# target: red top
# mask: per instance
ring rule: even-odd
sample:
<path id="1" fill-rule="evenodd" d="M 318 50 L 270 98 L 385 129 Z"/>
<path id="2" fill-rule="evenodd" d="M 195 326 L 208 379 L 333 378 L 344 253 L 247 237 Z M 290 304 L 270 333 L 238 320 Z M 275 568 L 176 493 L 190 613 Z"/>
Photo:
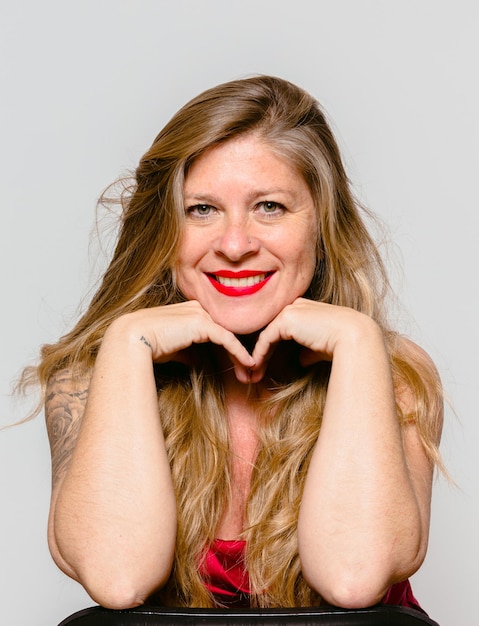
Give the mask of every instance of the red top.
<path id="1" fill-rule="evenodd" d="M 213 594 L 219 605 L 230 607 L 249 607 L 249 581 L 248 574 L 244 566 L 245 541 L 231 541 L 215 539 L 206 556 L 202 570 L 206 588 Z"/>
<path id="2" fill-rule="evenodd" d="M 229 607 L 249 607 L 249 583 L 248 574 L 244 566 L 245 541 L 231 541 L 216 539 L 208 551 L 205 560 L 202 570 L 202 574 L 205 580 L 206 588 L 214 595 L 218 605 Z M 391 586 L 380 603 L 385 604 L 408 607 L 418 610 L 422 610 L 412 592 L 409 579 Z"/>

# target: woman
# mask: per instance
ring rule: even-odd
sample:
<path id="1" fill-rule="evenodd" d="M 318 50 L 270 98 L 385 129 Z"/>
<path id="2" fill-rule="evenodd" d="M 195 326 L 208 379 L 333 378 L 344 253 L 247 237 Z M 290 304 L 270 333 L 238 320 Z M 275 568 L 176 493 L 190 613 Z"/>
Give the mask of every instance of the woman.
<path id="1" fill-rule="evenodd" d="M 384 602 L 417 606 L 406 579 L 421 566 L 427 547 L 432 478 L 442 421 L 441 391 L 435 368 L 422 350 L 389 328 L 384 309 L 387 282 L 381 260 L 350 191 L 338 148 L 319 106 L 310 95 L 284 80 L 262 76 L 228 83 L 206 91 L 182 108 L 159 134 L 137 168 L 134 182 L 122 195 L 123 212 L 117 247 L 99 289 L 76 327 L 56 344 L 45 346 L 36 374 L 46 387 L 46 416 L 52 452 L 53 484 L 49 533 L 50 552 L 61 569 L 83 585 L 94 600 L 107 607 L 122 608 L 153 602 L 192 606 L 311 606 L 322 602 L 352 608 Z"/>

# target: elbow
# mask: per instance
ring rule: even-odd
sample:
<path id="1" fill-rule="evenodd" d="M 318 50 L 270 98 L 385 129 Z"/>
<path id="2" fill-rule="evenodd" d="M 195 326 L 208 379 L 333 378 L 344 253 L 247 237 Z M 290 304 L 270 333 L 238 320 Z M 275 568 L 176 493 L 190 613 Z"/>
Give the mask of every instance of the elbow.
<path id="1" fill-rule="evenodd" d="M 116 610 L 121 610 L 134 608 L 143 605 L 149 594 L 145 588 L 136 586 L 127 580 L 115 580 L 107 582 L 103 580 L 101 584 L 95 584 L 89 581 L 80 581 L 87 592 L 94 602 L 105 608 Z"/>
<path id="2" fill-rule="evenodd" d="M 155 571 L 156 576 L 142 577 L 139 581 L 138 577 L 125 575 L 116 573 L 109 576 L 96 574 L 94 575 L 79 577 L 79 581 L 93 600 L 104 608 L 119 610 L 134 608 L 143 605 L 148 597 L 163 586 L 167 582 L 170 571 L 165 571 L 162 576 L 161 572 Z"/>
<path id="3" fill-rule="evenodd" d="M 408 578 L 413 571 L 401 571 L 387 563 L 382 565 L 371 563 L 357 562 L 329 568 L 303 567 L 303 575 L 307 584 L 329 604 L 346 609 L 357 609 L 370 607 L 380 603 L 393 583 Z"/>
<path id="4" fill-rule="evenodd" d="M 304 573 L 304 577 L 308 585 L 322 597 L 324 601 L 331 605 L 347 609 L 357 609 L 369 607 L 379 603 L 384 596 L 389 585 L 383 578 L 379 579 L 374 577 L 371 572 L 355 572 L 350 570 L 345 572 L 341 575 L 337 573 L 330 579 L 324 576 L 320 576 L 315 572 L 310 575 Z"/>
<path id="5" fill-rule="evenodd" d="M 50 548 L 53 559 L 58 567 L 67 575 L 80 583 L 94 602 L 108 609 L 120 610 L 134 608 L 142 605 L 150 595 L 165 585 L 170 576 L 173 558 L 157 559 L 154 564 L 150 563 L 145 567 L 138 567 L 131 563 L 110 563 L 101 565 L 97 559 L 91 558 L 82 560 L 73 566 L 64 559 L 56 545 L 51 543 Z"/>
<path id="6" fill-rule="evenodd" d="M 320 590 L 317 590 L 325 601 L 332 605 L 346 609 L 358 609 L 370 607 L 380 603 L 386 593 L 388 586 L 387 584 L 380 584 L 370 580 L 363 580 L 362 578 L 346 577 L 342 580 L 337 580 L 332 584 L 326 585 L 322 585 Z"/>
<path id="7" fill-rule="evenodd" d="M 80 583 L 93 601 L 108 609 L 120 610 L 134 608 L 140 606 L 155 592 L 164 586 L 170 577 L 174 559 L 174 545 L 161 547 L 155 550 L 144 551 L 131 554 L 125 549 L 108 549 L 103 553 L 97 548 L 93 551 L 85 549 L 85 545 L 72 549 L 73 541 L 58 542 L 51 526 L 49 534 L 49 546 L 52 557 L 57 566 L 68 576 Z"/>
<path id="8" fill-rule="evenodd" d="M 116 557 L 110 553 L 108 557 L 101 559 L 92 555 L 82 561 L 77 570 L 78 575 L 77 579 L 94 601 L 105 608 L 119 610 L 134 608 L 143 605 L 149 596 L 164 586 L 170 577 L 173 563 L 173 550 L 159 550 L 148 553 L 124 555 L 120 558 Z"/>
<path id="9" fill-rule="evenodd" d="M 327 573 L 315 571 L 302 572 L 306 583 L 329 604 L 346 609 L 357 609 L 370 607 L 380 603 L 393 583 L 406 579 L 416 571 L 417 567 L 413 567 L 407 571 L 400 571 L 390 567 L 376 568 L 372 566 L 358 566 L 342 569 Z"/>
<path id="10" fill-rule="evenodd" d="M 391 585 L 399 581 L 405 580 L 417 571 L 424 559 L 426 548 L 426 541 L 411 541 L 409 546 L 403 545 L 401 550 L 394 555 L 390 548 L 381 551 L 342 555 L 327 559 L 321 558 L 309 551 L 305 554 L 300 552 L 303 577 L 308 585 L 328 603 L 335 606 L 347 609 L 358 609 L 373 606 L 381 602 Z M 318 567 L 317 563 L 323 563 L 323 567 Z M 324 563 L 329 563 L 325 568 Z"/>
<path id="11" fill-rule="evenodd" d="M 93 585 L 86 582 L 81 583 L 93 601 L 105 608 L 116 610 L 122 610 L 134 608 L 140 606 L 144 603 L 147 596 L 142 590 L 130 585 L 125 580 L 125 583 L 116 581 L 109 584 Z"/>

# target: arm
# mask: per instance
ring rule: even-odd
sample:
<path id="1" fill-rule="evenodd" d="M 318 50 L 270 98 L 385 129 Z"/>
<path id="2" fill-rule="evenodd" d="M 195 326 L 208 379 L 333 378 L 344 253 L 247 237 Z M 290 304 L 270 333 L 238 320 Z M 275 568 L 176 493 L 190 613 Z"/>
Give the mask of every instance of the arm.
<path id="1" fill-rule="evenodd" d="M 330 603 L 351 608 L 371 605 L 379 601 L 391 584 L 412 574 L 420 566 L 425 554 L 428 535 L 432 472 L 414 424 L 401 429 L 397 419 L 394 391 L 388 356 L 381 330 L 370 318 L 350 309 L 300 300 L 284 310 L 265 332 L 268 336 L 258 339 L 256 355 L 257 363 L 263 362 L 273 341 L 280 339 L 294 339 L 305 346 L 304 364 L 327 358 L 332 360 L 332 368 L 321 429 L 306 480 L 298 526 L 299 549 L 303 573 L 308 583 Z M 400 401 L 406 409 L 411 401 L 406 389 Z"/>
<path id="2" fill-rule="evenodd" d="M 150 309 L 123 316 L 114 322 L 105 334 L 90 381 L 77 390 L 64 371 L 50 381 L 46 410 L 53 457 L 54 479 L 50 518 L 49 542 L 53 557 L 63 571 L 80 582 L 95 601 L 110 608 L 124 608 L 141 604 L 151 592 L 166 582 L 170 572 L 175 544 L 176 526 L 175 500 L 160 421 L 152 363 L 177 358 L 177 352 L 196 342 L 212 340 L 231 346 L 229 351 L 249 367 L 251 358 L 232 334 L 216 326 L 196 302 Z"/>
<path id="3" fill-rule="evenodd" d="M 175 537 L 176 517 L 174 497 L 158 413 L 150 350 L 143 345 L 126 347 L 122 342 L 106 340 L 98 356 L 89 387 L 88 398 L 80 401 L 70 382 L 57 375 L 50 384 L 47 406 L 47 421 L 52 442 L 53 486 L 49 530 L 50 549 L 57 564 L 66 573 L 80 582 L 95 601 L 112 608 L 140 605 L 153 590 L 167 579 L 171 566 Z M 59 424 L 71 416 L 71 425 L 65 434 L 57 432 Z"/>

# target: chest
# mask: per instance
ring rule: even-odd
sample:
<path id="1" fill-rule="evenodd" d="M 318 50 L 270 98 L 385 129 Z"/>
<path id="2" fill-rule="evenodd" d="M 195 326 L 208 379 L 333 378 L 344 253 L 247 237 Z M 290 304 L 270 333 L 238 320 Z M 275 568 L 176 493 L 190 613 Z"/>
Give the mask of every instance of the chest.
<path id="1" fill-rule="evenodd" d="M 231 479 L 232 495 L 231 500 L 223 515 L 217 530 L 217 537 L 223 539 L 236 539 L 243 530 L 245 523 L 245 512 L 258 445 L 258 439 L 255 420 L 241 419 L 231 419 L 231 414 L 229 422 L 231 454 Z"/>

